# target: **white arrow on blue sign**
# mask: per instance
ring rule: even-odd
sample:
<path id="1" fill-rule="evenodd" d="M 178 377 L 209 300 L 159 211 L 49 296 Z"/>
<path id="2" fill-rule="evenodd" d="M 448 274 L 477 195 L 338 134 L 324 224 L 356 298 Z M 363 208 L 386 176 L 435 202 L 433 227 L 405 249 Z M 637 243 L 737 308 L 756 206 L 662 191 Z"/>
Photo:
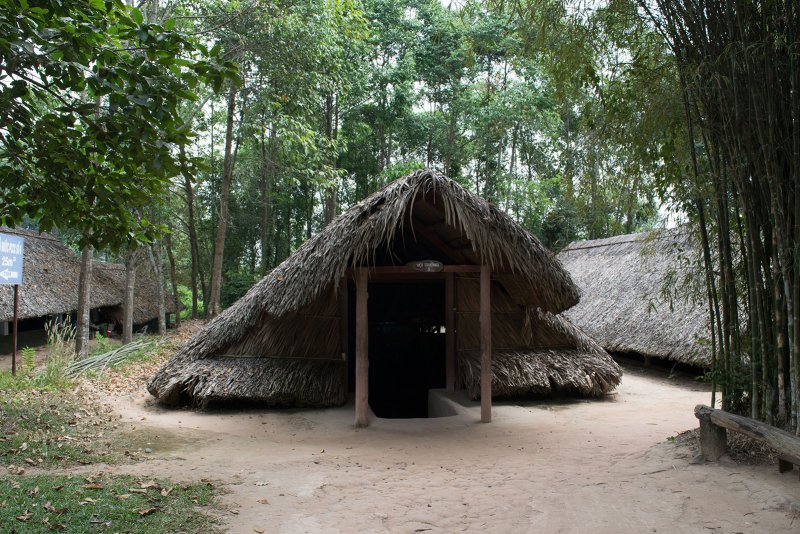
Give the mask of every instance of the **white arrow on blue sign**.
<path id="1" fill-rule="evenodd" d="M 0 285 L 17 285 L 22 283 L 24 243 L 24 238 L 16 236 L 0 233 Z"/>

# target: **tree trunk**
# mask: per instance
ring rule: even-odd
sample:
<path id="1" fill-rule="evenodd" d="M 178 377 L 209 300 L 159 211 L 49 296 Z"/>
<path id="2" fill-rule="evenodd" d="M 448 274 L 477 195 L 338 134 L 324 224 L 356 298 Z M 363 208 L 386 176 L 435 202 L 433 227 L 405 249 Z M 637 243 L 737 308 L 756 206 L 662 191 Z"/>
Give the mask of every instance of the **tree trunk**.
<path id="1" fill-rule="evenodd" d="M 334 123 L 335 106 L 333 94 L 328 94 L 326 98 L 325 115 L 325 134 L 331 146 L 335 138 Z M 331 183 L 325 190 L 324 223 L 325 225 L 329 224 L 334 218 L 336 214 L 336 197 L 337 189 L 335 184 Z M 331 166 L 334 170 L 336 166 L 336 161 L 331 161 Z"/>
<path id="2" fill-rule="evenodd" d="M 200 265 L 200 261 L 196 227 L 194 212 L 194 193 L 191 181 L 188 176 L 184 176 L 184 187 L 188 214 L 187 221 L 187 228 L 189 240 L 191 261 L 191 273 L 190 277 L 191 283 L 192 301 L 191 316 L 194 320 L 198 315 L 198 281 Z"/>
<path id="3" fill-rule="evenodd" d="M 221 312 L 220 302 L 223 256 L 228 214 L 228 200 L 233 171 L 233 156 L 232 152 L 233 140 L 233 130 L 236 90 L 235 86 L 231 84 L 228 97 L 225 142 L 225 149 L 220 199 L 219 220 L 214 247 L 214 256 L 211 277 L 211 284 L 209 308 L 209 315 L 213 318 Z"/>
<path id="4" fill-rule="evenodd" d="M 156 288 L 159 314 L 158 319 L 158 334 L 162 336 L 166 334 L 166 306 L 164 282 L 163 271 L 163 261 L 160 243 L 156 242 L 154 252 L 154 246 L 148 246 L 148 255 L 152 270 L 157 283 Z"/>
<path id="5" fill-rule="evenodd" d="M 175 329 L 180 328 L 181 324 L 181 318 L 180 301 L 178 291 L 178 287 L 176 271 L 176 262 L 172 246 L 171 234 L 167 233 L 165 236 L 166 247 L 170 266 L 170 278 L 172 289 L 172 294 L 175 313 Z"/>
<path id="6" fill-rule="evenodd" d="M 81 264 L 81 269 L 79 279 L 79 292 L 77 316 L 76 349 L 76 359 L 85 359 L 88 355 L 90 331 L 90 312 L 91 304 L 90 299 L 91 288 L 93 247 L 87 246 L 82 249 Z"/>
<path id="7" fill-rule="evenodd" d="M 272 228 L 272 192 L 274 169 L 274 162 L 277 138 L 276 124 L 272 124 L 270 128 L 269 141 L 268 146 L 263 131 L 261 135 L 261 177 L 260 184 L 261 206 L 260 236 L 261 256 L 261 263 L 260 267 L 262 276 L 269 270 L 268 244 Z"/>
<path id="8" fill-rule="evenodd" d="M 134 300 L 135 288 L 136 266 L 136 262 L 138 255 L 138 250 L 129 249 L 125 264 L 126 268 L 126 287 L 123 306 L 122 343 L 127 344 L 132 341 L 133 331 L 133 322 Z"/>

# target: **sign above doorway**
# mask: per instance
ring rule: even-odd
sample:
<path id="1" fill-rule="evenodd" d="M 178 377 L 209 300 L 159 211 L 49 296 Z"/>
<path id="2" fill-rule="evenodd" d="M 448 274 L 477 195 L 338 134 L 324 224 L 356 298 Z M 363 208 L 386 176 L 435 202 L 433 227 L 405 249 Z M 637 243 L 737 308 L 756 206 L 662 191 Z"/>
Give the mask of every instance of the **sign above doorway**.
<path id="1" fill-rule="evenodd" d="M 416 260 L 418 261 L 413 261 L 406 264 L 407 267 L 410 267 L 417 271 L 422 272 L 430 273 L 437 272 L 441 272 L 444 267 L 442 262 L 435 260 Z"/>

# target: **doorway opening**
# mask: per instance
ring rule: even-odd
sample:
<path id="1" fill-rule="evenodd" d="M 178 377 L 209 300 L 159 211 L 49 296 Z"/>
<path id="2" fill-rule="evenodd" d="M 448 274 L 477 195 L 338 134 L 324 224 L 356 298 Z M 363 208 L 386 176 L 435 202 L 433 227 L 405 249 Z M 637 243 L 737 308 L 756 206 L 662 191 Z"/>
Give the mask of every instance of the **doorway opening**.
<path id="1" fill-rule="evenodd" d="M 428 393 L 430 389 L 445 387 L 445 337 L 444 280 L 429 280 L 370 282 L 369 287 L 368 319 L 369 323 L 369 405 L 376 416 L 383 418 L 428 418 Z"/>

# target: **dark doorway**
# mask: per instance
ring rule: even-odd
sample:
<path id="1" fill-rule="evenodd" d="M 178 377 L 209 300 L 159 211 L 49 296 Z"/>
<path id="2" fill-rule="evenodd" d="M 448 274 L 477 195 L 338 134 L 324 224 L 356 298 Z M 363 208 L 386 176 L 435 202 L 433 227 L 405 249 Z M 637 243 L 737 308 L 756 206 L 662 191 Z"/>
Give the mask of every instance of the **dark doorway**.
<path id="1" fill-rule="evenodd" d="M 428 389 L 445 387 L 444 281 L 440 280 L 416 280 L 412 282 L 370 282 L 369 287 L 369 404 L 376 416 L 384 418 L 424 418 L 428 416 Z"/>

